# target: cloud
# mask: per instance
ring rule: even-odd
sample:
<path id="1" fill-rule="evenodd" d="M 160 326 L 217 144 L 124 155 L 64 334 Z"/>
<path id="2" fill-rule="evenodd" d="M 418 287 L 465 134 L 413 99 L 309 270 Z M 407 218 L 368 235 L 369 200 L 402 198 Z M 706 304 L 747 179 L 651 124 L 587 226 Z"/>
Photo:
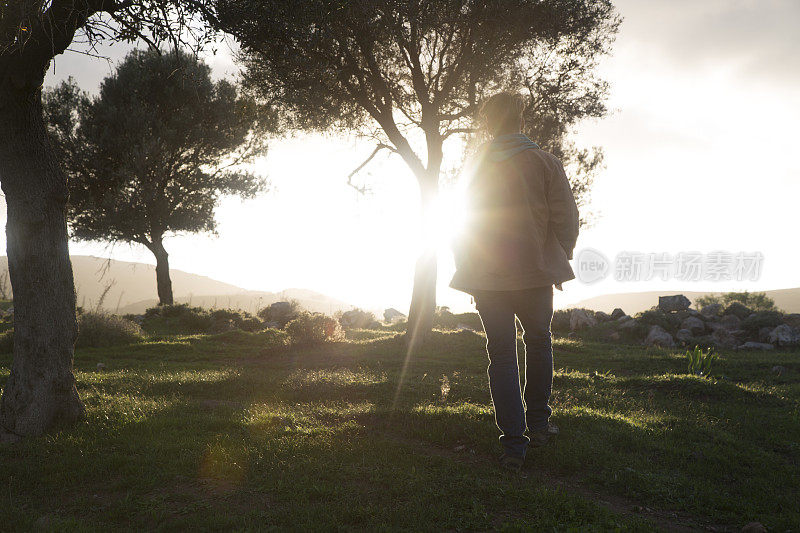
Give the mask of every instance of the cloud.
<path id="1" fill-rule="evenodd" d="M 645 46 L 671 63 L 695 68 L 724 63 L 736 65 L 742 75 L 770 78 L 774 80 L 794 81 L 800 76 L 800 60 L 795 52 L 800 48 L 800 32 L 797 28 L 800 20 L 800 3 L 795 0 L 671 0 L 623 0 L 618 3 L 619 12 L 625 19 L 621 28 L 619 44 Z"/>

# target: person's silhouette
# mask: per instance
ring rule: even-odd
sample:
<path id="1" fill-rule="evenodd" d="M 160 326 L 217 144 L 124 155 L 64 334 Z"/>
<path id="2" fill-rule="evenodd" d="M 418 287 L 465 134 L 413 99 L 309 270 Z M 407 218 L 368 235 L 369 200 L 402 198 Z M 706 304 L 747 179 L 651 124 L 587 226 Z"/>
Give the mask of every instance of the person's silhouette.
<path id="1" fill-rule="evenodd" d="M 457 270 L 449 286 L 472 295 L 484 326 L 487 339 L 489 385 L 504 454 L 501 460 L 505 467 L 517 469 L 522 465 L 528 445 L 544 445 L 558 429 L 548 421 L 552 412 L 548 404 L 552 387 L 553 362 L 550 327 L 553 311 L 553 285 L 575 278 L 569 262 L 578 236 L 579 221 L 577 207 L 561 162 L 522 134 L 524 105 L 521 95 L 500 92 L 488 99 L 481 108 L 481 115 L 492 140 L 480 148 L 473 164 L 473 174 L 468 187 L 467 220 L 463 234 L 454 249 Z M 524 402 L 520 387 L 517 353 L 515 316 L 524 329 L 525 358 Z"/>

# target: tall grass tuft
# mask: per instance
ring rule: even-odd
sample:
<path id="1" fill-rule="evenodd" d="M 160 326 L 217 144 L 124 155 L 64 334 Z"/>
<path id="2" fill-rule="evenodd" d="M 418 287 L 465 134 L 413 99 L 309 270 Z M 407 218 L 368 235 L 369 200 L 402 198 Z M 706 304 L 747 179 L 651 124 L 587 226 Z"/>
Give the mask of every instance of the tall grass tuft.
<path id="1" fill-rule="evenodd" d="M 97 311 L 81 313 L 78 318 L 78 336 L 75 347 L 101 347 L 130 344 L 139 342 L 145 338 L 145 334 L 140 326 L 134 322 L 119 316 Z"/>
<path id="2" fill-rule="evenodd" d="M 690 374 L 707 377 L 710 375 L 712 365 L 718 357 L 710 348 L 704 351 L 699 346 L 695 346 L 693 349 L 687 350 L 686 356 L 688 360 L 688 370 Z"/>

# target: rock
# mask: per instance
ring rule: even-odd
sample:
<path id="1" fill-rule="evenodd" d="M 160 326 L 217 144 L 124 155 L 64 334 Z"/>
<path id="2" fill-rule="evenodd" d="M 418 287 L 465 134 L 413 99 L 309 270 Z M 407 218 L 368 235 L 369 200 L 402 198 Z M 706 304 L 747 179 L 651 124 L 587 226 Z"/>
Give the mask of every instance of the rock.
<path id="1" fill-rule="evenodd" d="M 763 327 L 759 329 L 758 334 L 758 341 L 764 343 L 768 342 L 770 333 L 771 333 L 774 328 L 775 327 Z"/>
<path id="2" fill-rule="evenodd" d="M 612 320 L 611 319 L 610 315 L 606 313 L 601 311 L 597 311 L 596 313 L 595 311 L 594 318 L 599 322 L 606 322 L 610 320 Z"/>
<path id="3" fill-rule="evenodd" d="M 765 526 L 758 522 L 750 522 L 743 526 L 741 532 L 744 533 L 766 533 L 767 531 Z"/>
<path id="4" fill-rule="evenodd" d="M 800 313 L 794 313 L 790 314 L 783 315 L 783 323 L 791 327 L 796 329 L 800 329 Z"/>
<path id="5" fill-rule="evenodd" d="M 393 308 L 389 308 L 384 311 L 384 320 L 391 324 L 403 321 L 408 317 L 405 314 Z"/>
<path id="6" fill-rule="evenodd" d="M 771 371 L 779 376 L 787 372 L 787 368 L 783 366 L 779 365 L 777 365 L 772 367 Z"/>
<path id="7" fill-rule="evenodd" d="M 577 331 L 588 327 L 592 327 L 597 324 L 597 320 L 588 314 L 586 310 L 580 309 L 573 309 L 570 318 L 570 331 Z"/>
<path id="8" fill-rule="evenodd" d="M 776 327 L 769 335 L 768 342 L 782 347 L 794 346 L 800 343 L 800 335 L 787 325 L 783 324 Z"/>
<path id="9" fill-rule="evenodd" d="M 705 326 L 704 322 L 700 319 L 694 316 L 690 316 L 681 322 L 680 328 L 688 330 L 694 335 L 701 335 L 705 330 Z"/>
<path id="10" fill-rule="evenodd" d="M 738 343 L 734 335 L 727 329 L 723 327 L 715 329 L 711 336 L 713 341 L 715 345 L 721 348 L 731 349 L 737 347 Z"/>
<path id="11" fill-rule="evenodd" d="M 659 296 L 658 308 L 665 312 L 673 312 L 688 309 L 691 304 L 690 300 L 683 295 L 676 295 L 672 296 Z"/>
<path id="12" fill-rule="evenodd" d="M 693 337 L 692 331 L 688 329 L 679 329 L 675 335 L 675 339 L 683 343 L 689 343 Z"/>
<path id="13" fill-rule="evenodd" d="M 739 302 L 733 302 L 727 306 L 722 313 L 724 315 L 732 315 L 737 316 L 741 320 L 747 318 L 752 312 L 751 310 Z"/>
<path id="14" fill-rule="evenodd" d="M 620 308 L 615 308 L 612 312 L 610 316 L 611 320 L 617 320 L 625 316 L 627 316 L 624 311 Z"/>
<path id="15" fill-rule="evenodd" d="M 702 315 L 707 317 L 718 316 L 721 312 L 724 307 L 720 304 L 710 304 L 703 307 L 700 311 Z"/>
<path id="16" fill-rule="evenodd" d="M 668 332 L 658 325 L 652 325 L 650 328 L 644 342 L 645 346 L 675 347 L 675 342 L 672 336 Z"/>
<path id="17" fill-rule="evenodd" d="M 626 316 L 616 322 L 618 330 L 630 330 L 636 328 L 638 325 L 638 321 L 630 316 Z"/>
<path id="18" fill-rule="evenodd" d="M 101 372 L 105 370 L 106 369 L 106 365 L 104 363 L 100 362 L 98 362 L 96 366 L 96 370 L 99 372 Z"/>
<path id="19" fill-rule="evenodd" d="M 720 324 L 730 331 L 735 330 L 740 328 L 742 320 L 737 316 L 733 314 L 729 314 L 724 316 L 720 321 Z"/>
<path id="20" fill-rule="evenodd" d="M 275 321 L 264 322 L 264 326 L 269 329 L 280 329 L 280 325 L 279 322 Z"/>
<path id="21" fill-rule="evenodd" d="M 739 350 L 772 350 L 775 348 L 772 344 L 749 341 L 738 347 Z"/>
<path id="22" fill-rule="evenodd" d="M 619 332 L 613 331 L 608 335 L 608 339 L 615 342 L 619 341 L 621 338 L 621 336 Z"/>

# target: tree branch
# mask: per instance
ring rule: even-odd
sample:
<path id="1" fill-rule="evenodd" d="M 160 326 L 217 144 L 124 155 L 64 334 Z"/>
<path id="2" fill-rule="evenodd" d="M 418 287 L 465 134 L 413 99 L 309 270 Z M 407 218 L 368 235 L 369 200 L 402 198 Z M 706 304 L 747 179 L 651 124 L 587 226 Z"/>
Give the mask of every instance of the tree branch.
<path id="1" fill-rule="evenodd" d="M 396 150 L 392 147 L 383 143 L 379 143 L 372 152 L 361 164 L 348 174 L 347 179 L 347 184 L 361 194 L 365 194 L 368 189 L 363 186 L 359 187 L 352 182 L 352 178 L 366 166 L 367 166 L 374 157 L 382 150 L 386 149 L 396 153 Z"/>

